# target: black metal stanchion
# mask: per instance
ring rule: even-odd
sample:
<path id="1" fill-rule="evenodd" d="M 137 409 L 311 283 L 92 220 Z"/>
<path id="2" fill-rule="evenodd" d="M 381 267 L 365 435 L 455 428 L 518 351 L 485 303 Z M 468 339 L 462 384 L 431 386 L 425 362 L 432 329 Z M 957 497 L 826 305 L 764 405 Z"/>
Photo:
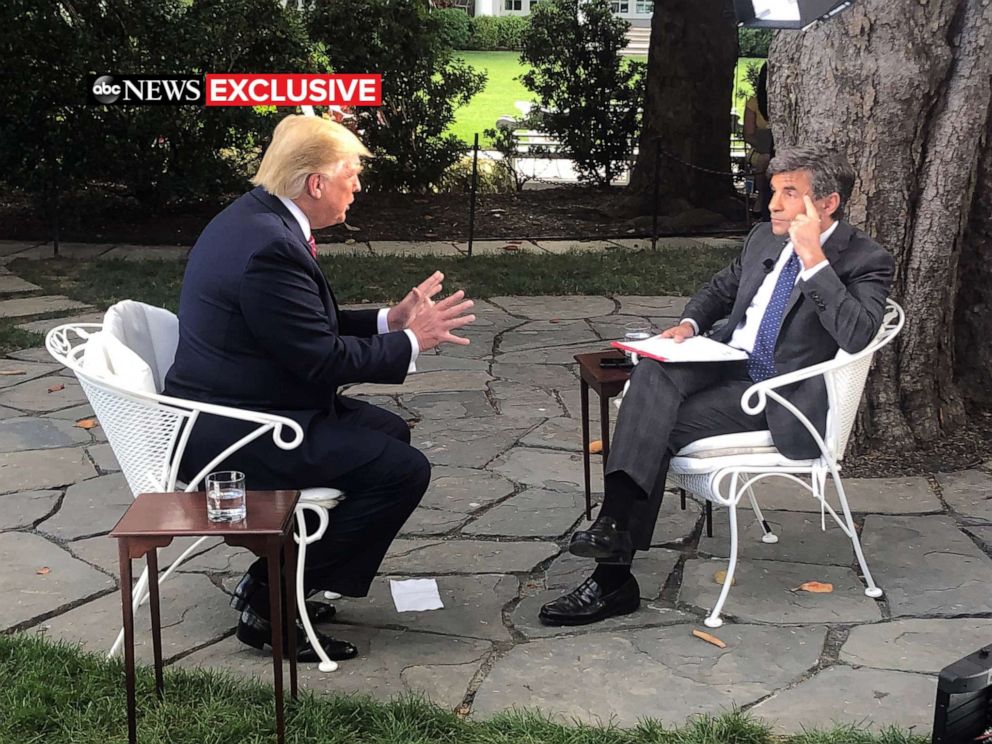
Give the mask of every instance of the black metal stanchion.
<path id="1" fill-rule="evenodd" d="M 660 181 L 661 159 L 661 151 L 660 140 L 656 138 L 655 143 L 654 178 L 653 198 L 652 211 L 653 215 L 652 222 L 652 238 L 651 245 L 652 251 L 656 250 L 658 234 L 658 215 L 659 203 Z"/>
<path id="2" fill-rule="evenodd" d="M 474 136 L 472 169 L 470 195 L 469 235 L 467 253 L 471 258 L 473 251 L 473 246 L 477 183 L 477 168 L 479 144 L 479 136 L 476 132 Z"/>

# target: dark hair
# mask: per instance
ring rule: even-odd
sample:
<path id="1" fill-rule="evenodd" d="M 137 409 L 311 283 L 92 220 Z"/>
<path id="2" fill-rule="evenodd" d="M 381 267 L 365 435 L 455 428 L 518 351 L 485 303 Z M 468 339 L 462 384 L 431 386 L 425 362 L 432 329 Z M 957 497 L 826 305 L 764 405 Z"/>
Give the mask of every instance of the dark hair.
<path id="1" fill-rule="evenodd" d="M 814 197 L 821 198 L 837 193 L 840 198 L 839 206 L 833 214 L 834 219 L 842 219 L 855 182 L 855 172 L 846 158 L 840 153 L 829 151 L 824 152 L 808 146 L 790 148 L 779 151 L 770 162 L 767 171 L 768 177 L 787 172 L 804 171 L 809 174 Z"/>
<path id="2" fill-rule="evenodd" d="M 764 119 L 768 121 L 768 105 L 767 86 L 768 66 L 766 61 L 760 69 L 755 92 L 758 109 Z"/>

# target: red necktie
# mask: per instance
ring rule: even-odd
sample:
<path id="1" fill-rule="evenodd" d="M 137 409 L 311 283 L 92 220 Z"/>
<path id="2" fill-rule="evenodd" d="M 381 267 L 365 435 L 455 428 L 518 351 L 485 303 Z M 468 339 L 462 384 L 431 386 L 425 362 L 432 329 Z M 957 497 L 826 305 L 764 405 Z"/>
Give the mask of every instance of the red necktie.
<path id="1" fill-rule="evenodd" d="M 317 257 L 317 251 L 316 242 L 314 237 L 312 233 L 308 239 L 308 243 L 311 254 L 315 260 Z"/>

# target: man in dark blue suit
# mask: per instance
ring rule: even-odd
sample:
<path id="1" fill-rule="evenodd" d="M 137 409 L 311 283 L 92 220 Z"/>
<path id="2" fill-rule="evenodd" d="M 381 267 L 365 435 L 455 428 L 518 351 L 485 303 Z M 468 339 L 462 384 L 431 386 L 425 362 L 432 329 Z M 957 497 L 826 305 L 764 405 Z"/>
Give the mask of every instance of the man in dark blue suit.
<path id="1" fill-rule="evenodd" d="M 347 495 L 334 511 L 324 538 L 308 549 L 304 591 L 330 590 L 348 596 L 365 596 L 390 543 L 427 490 L 431 469 L 425 457 L 410 445 L 410 429 L 404 420 L 386 410 L 337 394 L 338 386 L 354 382 L 402 383 L 420 352 L 445 343 L 469 343 L 451 332 L 475 319 L 461 291 L 434 304 L 444 276 L 436 272 L 391 309 L 341 311 L 316 259 L 316 245 L 311 230 L 341 223 L 360 186 L 361 157 L 370 155 L 356 136 L 340 124 L 314 117 L 288 116 L 279 123 L 253 182 L 257 187 L 231 204 L 208 224 L 190 253 L 180 297 L 178 350 L 164 387 L 167 395 L 277 414 L 297 421 L 305 433 L 300 447 L 283 451 L 265 436 L 232 453 L 222 466 L 245 472 L 250 489 L 335 487 Z M 239 585 L 231 604 L 241 611 L 237 636 L 257 649 L 272 643 L 265 562 L 256 561 Z M 200 470 L 219 452 L 251 431 L 228 420 L 202 416 L 193 430 L 182 469 L 187 475 Z M 351 644 L 322 636 L 321 642 L 331 658 L 350 658 L 358 652 Z M 317 660 L 301 633 L 300 661 Z M 325 621 L 334 610 L 325 606 L 313 619 Z"/>

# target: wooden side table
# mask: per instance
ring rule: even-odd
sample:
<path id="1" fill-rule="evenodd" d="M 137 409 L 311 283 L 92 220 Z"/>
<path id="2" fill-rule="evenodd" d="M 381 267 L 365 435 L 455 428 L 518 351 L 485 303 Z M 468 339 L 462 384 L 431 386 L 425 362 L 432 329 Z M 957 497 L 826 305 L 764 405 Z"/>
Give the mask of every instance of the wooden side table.
<path id="1" fill-rule="evenodd" d="M 296 548 L 292 535 L 293 514 L 299 497 L 299 490 L 249 491 L 246 496 L 247 516 L 241 522 L 225 523 L 209 522 L 206 512 L 206 498 L 204 492 L 150 493 L 139 494 L 109 535 L 118 540 L 120 564 L 127 696 L 128 744 L 136 744 L 136 710 L 132 560 L 146 556 L 149 574 L 149 590 L 156 689 L 160 700 L 164 690 L 162 659 L 157 550 L 169 545 L 175 537 L 206 536 L 222 538 L 229 545 L 246 548 L 256 555 L 267 559 L 270 594 L 275 702 L 278 743 L 283 744 L 285 739 L 282 664 L 282 605 L 283 591 L 280 567 L 280 551 L 284 556 L 287 581 L 287 605 L 289 620 L 288 647 L 291 695 L 297 698 L 296 637 L 295 628 L 297 604 L 295 594 Z"/>
<path id="2" fill-rule="evenodd" d="M 600 410 L 603 464 L 605 468 L 609 450 L 609 399 L 619 394 L 630 376 L 630 369 L 604 368 L 600 366 L 600 360 L 610 358 L 623 358 L 623 352 L 617 349 L 574 355 L 579 367 L 580 381 L 583 464 L 585 489 L 586 519 L 591 519 L 590 455 L 589 450 L 590 435 L 589 406 L 588 395 L 590 388 L 600 397 Z"/>

